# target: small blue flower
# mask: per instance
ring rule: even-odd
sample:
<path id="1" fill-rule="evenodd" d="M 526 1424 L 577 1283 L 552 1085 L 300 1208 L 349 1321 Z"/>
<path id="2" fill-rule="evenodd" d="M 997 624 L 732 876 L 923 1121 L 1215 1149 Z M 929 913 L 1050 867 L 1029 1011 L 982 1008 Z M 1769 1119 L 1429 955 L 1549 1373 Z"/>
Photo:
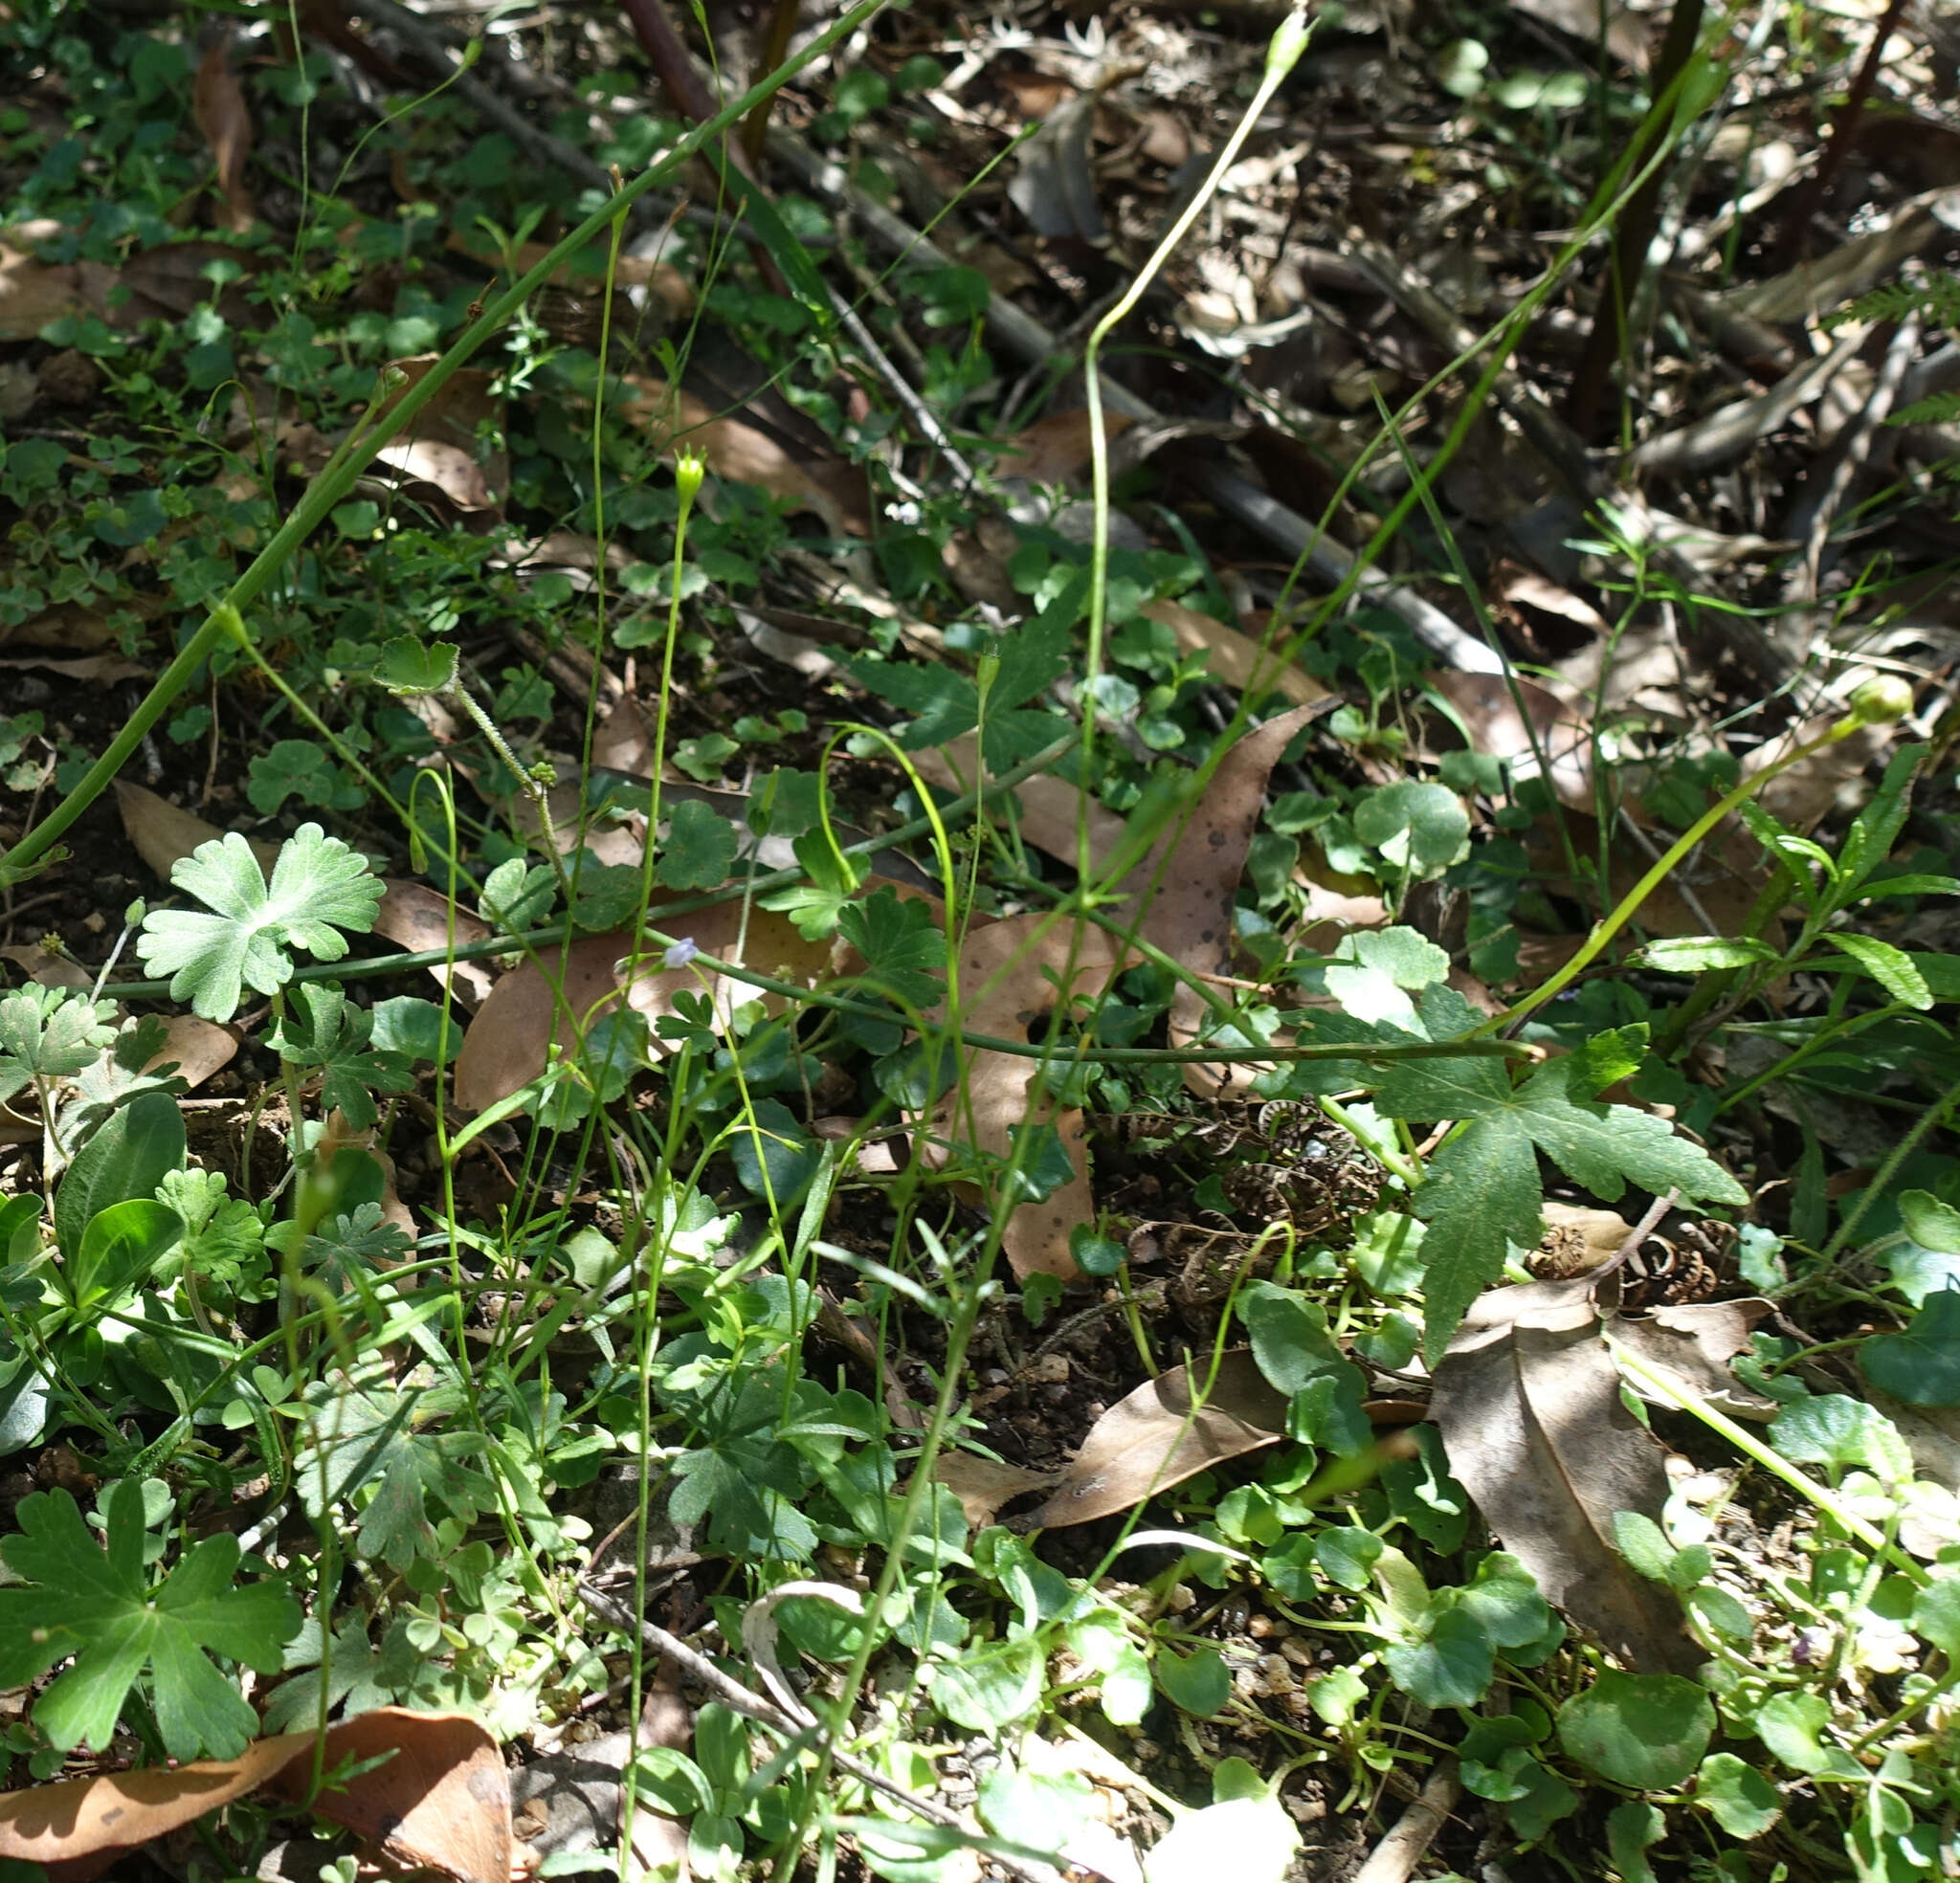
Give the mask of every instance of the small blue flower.
<path id="1" fill-rule="evenodd" d="M 669 969 L 680 968 L 692 962 L 700 951 L 693 938 L 684 938 L 674 942 L 665 949 L 663 956 L 664 966 Z"/>

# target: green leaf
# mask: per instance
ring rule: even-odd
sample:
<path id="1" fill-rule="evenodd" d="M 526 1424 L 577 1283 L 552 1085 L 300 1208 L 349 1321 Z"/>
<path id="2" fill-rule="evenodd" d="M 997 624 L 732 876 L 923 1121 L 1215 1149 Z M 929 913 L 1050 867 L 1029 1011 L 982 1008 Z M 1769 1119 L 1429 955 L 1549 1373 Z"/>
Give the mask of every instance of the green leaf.
<path id="1" fill-rule="evenodd" d="M 1703 1762 L 1696 1785 L 1696 1800 L 1729 1835 L 1748 1841 L 1761 1835 L 1775 1825 L 1781 1815 L 1781 1794 L 1759 1773 L 1733 1754 L 1723 1752 L 1709 1755 Z"/>
<path id="2" fill-rule="evenodd" d="M 1831 1717 L 1830 1704 L 1820 1695 L 1810 1693 L 1776 1694 L 1758 1710 L 1754 1723 L 1758 1738 L 1775 1759 L 1793 1769 L 1810 1776 L 1830 1775 L 1861 1781 L 1867 1776 L 1855 1760 L 1840 1748 L 1824 1744 L 1821 1736 Z"/>
<path id="3" fill-rule="evenodd" d="M 114 1205 L 136 1198 L 152 1198 L 167 1176 L 184 1166 L 187 1147 L 185 1125 L 174 1098 L 163 1092 L 148 1092 L 113 1112 L 72 1161 L 56 1191 L 54 1213 L 57 1244 L 66 1259 L 78 1259 L 87 1227 L 96 1215 Z"/>
<path id="4" fill-rule="evenodd" d="M 1478 1618 L 1459 1606 L 1437 1606 L 1422 1637 L 1415 1642 L 1392 1644 L 1383 1650 L 1383 1662 L 1397 1688 L 1423 1705 L 1467 1707 L 1477 1704 L 1488 1689 L 1495 1669 L 1491 1638 Z"/>
<path id="5" fill-rule="evenodd" d="M 1628 1800 L 1615 1806 L 1607 1819 L 1608 1853 L 1623 1883 L 1656 1883 L 1655 1875 L 1646 1854 L 1648 1849 L 1661 1838 L 1665 1830 L 1665 1815 L 1657 1807 L 1642 1801 Z"/>
<path id="6" fill-rule="evenodd" d="M 759 898 L 762 908 L 788 913 L 792 923 L 806 939 L 820 940 L 837 930 L 842 911 L 864 879 L 863 867 L 838 850 L 830 833 L 820 825 L 795 839 L 791 849 L 809 879 Z"/>
<path id="7" fill-rule="evenodd" d="M 1912 1240 L 1923 1248 L 1940 1253 L 1960 1255 L 1960 1212 L 1928 1191 L 1915 1189 L 1903 1192 L 1899 1200 L 1902 1218 Z"/>
<path id="8" fill-rule="evenodd" d="M 527 866 L 522 857 L 511 857 L 497 866 L 487 875 L 479 902 L 479 914 L 494 927 L 516 935 L 542 922 L 557 897 L 557 877 L 546 865 Z"/>
<path id="9" fill-rule="evenodd" d="M 379 1367 L 353 1377 L 340 1371 L 314 1383 L 304 1393 L 306 1438 L 294 1462 L 294 1479 L 309 1516 L 317 1521 L 337 1502 L 370 1485 L 373 1495 L 361 1510 L 358 1543 L 365 1556 L 404 1571 L 417 1555 L 434 1555 L 437 1541 L 427 1506 L 433 1497 L 466 1524 L 497 1502 L 494 1485 L 466 1460 L 484 1446 L 480 1434 L 448 1428 L 463 1406 L 457 1390 L 402 1387 Z"/>
<path id="10" fill-rule="evenodd" d="M 269 1674 L 280 1671 L 282 1647 L 301 1627 L 302 1611 L 279 1584 L 234 1586 L 241 1552 L 235 1537 L 221 1533 L 196 1542 L 160 1584 L 150 1586 L 145 1573 L 144 1495 L 138 1479 L 123 1478 L 109 1499 L 105 1549 L 91 1534 L 73 1497 L 66 1491 L 31 1495 L 18 1507 L 19 1533 L 0 1544 L 0 1556 L 26 1585 L 0 1589 L 0 1685 L 18 1689 L 37 1680 L 59 1661 L 73 1657 L 74 1665 L 38 1696 L 33 1719 L 57 1749 L 106 1748 L 131 1687 L 148 1667 L 152 1710 L 165 1748 L 174 1759 L 236 1758 L 256 1732 L 258 1717 L 207 1655 L 217 1653 Z"/>
<path id="11" fill-rule="evenodd" d="M 1056 1124 L 1046 1119 L 1035 1122 L 1019 1121 L 1008 1125 L 1011 1154 L 1018 1154 L 1011 1188 L 1014 1203 L 1041 1202 L 1074 1179 L 1077 1173 Z M 1020 1149 L 1025 1137 L 1029 1148 Z"/>
<path id="12" fill-rule="evenodd" d="M 1960 1658 L 1960 1575 L 1949 1575 L 1931 1582 L 1916 1593 L 1910 1628 L 1920 1638 L 1947 1654 L 1950 1662 Z"/>
<path id="13" fill-rule="evenodd" d="M 183 1235 L 183 1222 L 171 1208 L 154 1200 L 131 1199 L 96 1212 L 86 1228 L 78 1258 L 64 1266 L 63 1278 L 76 1309 L 84 1310 L 98 1300 L 108 1299 L 148 1276 Z"/>
<path id="14" fill-rule="evenodd" d="M 462 1029 L 452 1022 L 445 1030 L 443 1009 L 431 1001 L 405 995 L 377 1001 L 371 1008 L 371 1040 L 376 1051 L 400 1055 L 411 1060 L 434 1065 L 441 1060 L 446 1040 L 447 1058 L 453 1059 L 459 1050 Z"/>
<path id="15" fill-rule="evenodd" d="M 1929 1009 L 1935 1002 L 1929 988 L 1908 954 L 1891 944 L 1867 936 L 1832 931 L 1821 938 L 1864 968 L 1893 1001 L 1920 1010 Z"/>
<path id="16" fill-rule="evenodd" d="M 773 1098 L 759 1099 L 732 1129 L 731 1153 L 738 1177 L 750 1194 L 769 1198 L 780 1211 L 791 1208 L 801 1197 L 818 1169 L 822 1155 L 785 1105 Z"/>
<path id="17" fill-rule="evenodd" d="M 326 809 L 357 810 L 364 800 L 360 786 L 350 784 L 321 745 L 305 740 L 283 740 L 276 742 L 267 753 L 253 758 L 248 768 L 247 795 L 254 808 L 268 817 L 278 812 L 289 797 L 298 797 L 303 804 Z"/>
<path id="18" fill-rule="evenodd" d="M 1041 1700 L 1045 1659 L 1037 1643 L 1030 1639 L 1002 1644 L 987 1644 L 955 1662 L 934 1662 L 932 1669 L 932 1697 L 938 1709 L 955 1723 L 976 1732 L 995 1733 L 1030 1715 Z"/>
<path id="19" fill-rule="evenodd" d="M 147 915 L 137 951 L 153 973 L 171 978 L 171 998 L 189 1002 L 200 1016 L 221 1023 L 235 1013 L 245 986 L 268 995 L 279 990 L 294 973 L 289 948 L 304 948 L 323 962 L 344 959 L 349 945 L 342 930 L 369 933 L 384 888 L 359 854 L 311 823 L 302 826 L 281 847 L 269 886 L 245 838 L 235 832 L 203 845 L 173 867 L 172 881 L 216 913 L 160 910 Z"/>
<path id="20" fill-rule="evenodd" d="M 1896 1427 L 1867 1402 L 1845 1395 L 1812 1395 L 1783 1407 L 1766 1429 L 1775 1449 L 1794 1462 L 1822 1464 L 1835 1469 L 1866 1468 L 1890 1483 L 1904 1482 L 1913 1474 L 1910 1452 Z"/>
<path id="21" fill-rule="evenodd" d="M 1072 630 L 1088 597 L 1089 570 L 1079 570 L 1033 622 L 995 641 L 982 662 L 995 662 L 983 702 L 981 685 L 945 666 L 910 666 L 862 655 L 847 664 L 853 678 L 875 694 L 918 716 L 902 735 L 901 743 L 912 751 L 944 745 L 961 734 L 980 726 L 982 758 L 986 770 L 998 774 L 1032 756 L 1056 736 L 1057 720 L 1047 713 L 1015 710 L 1066 672 L 1072 654 Z"/>
<path id="22" fill-rule="evenodd" d="M 424 642 L 410 634 L 388 640 L 373 673 L 375 682 L 389 693 L 404 697 L 452 692 L 457 683 L 458 654 L 454 644 L 438 641 Z"/>
<path id="23" fill-rule="evenodd" d="M 1469 849 L 1469 816 L 1459 797 L 1440 785 L 1403 780 L 1368 791 L 1356 802 L 1351 818 L 1354 833 L 1361 842 L 1380 851 L 1387 860 L 1420 879 L 1436 876 L 1466 856 Z"/>
<path id="24" fill-rule="evenodd" d="M 1301 1839 L 1293 1820 L 1276 1799 L 1235 1798 L 1185 1815 L 1151 1849 L 1144 1859 L 1144 1883 L 1214 1883 L 1223 1874 L 1236 1883 L 1281 1883 L 1288 1872 Z"/>
<path id="25" fill-rule="evenodd" d="M 687 1818 L 712 1810 L 714 1794 L 699 1765 L 683 1752 L 669 1746 L 653 1746 L 636 1753 L 632 1762 L 630 1782 L 636 1801 L 671 1817 Z"/>
<path id="26" fill-rule="evenodd" d="M 1467 1121 L 1431 1161 L 1414 1207 L 1433 1231 L 1425 1241 L 1425 1352 L 1434 1365 L 1471 1301 L 1500 1277 L 1508 1244 L 1532 1248 L 1542 1234 L 1542 1193 L 1535 1154 L 1542 1149 L 1564 1172 L 1608 1204 L 1618 1200 L 1630 1181 L 1658 1194 L 1676 1187 L 1685 1196 L 1740 1206 L 1747 1195 L 1728 1174 L 1664 1121 L 1635 1107 L 1598 1104 L 1584 1094 L 1585 1068 L 1553 1061 L 1513 1088 L 1501 1061 L 1467 1058 L 1399 1062 L 1389 1069 L 1375 1095 L 1376 1108 L 1390 1117 L 1417 1119 L 1459 1119 Z M 1425 1013 L 1450 1011 L 1439 1002 Z"/>
<path id="27" fill-rule="evenodd" d="M 371 1093 L 411 1091 L 414 1083 L 412 1060 L 398 1052 L 368 1052 L 373 1016 L 350 1004 L 340 987 L 328 983 L 303 983 L 294 988 L 283 1021 L 267 1034 L 267 1042 L 289 1065 L 320 1074 L 322 1111 L 340 1110 L 357 1132 L 375 1125 L 379 1115 Z"/>
<path id="28" fill-rule="evenodd" d="M 10 1099 L 34 1079 L 73 1077 L 87 1070 L 116 1038 L 115 1008 L 110 1003 L 98 1005 L 72 990 L 30 985 L 0 996 L 0 1102 Z"/>
<path id="29" fill-rule="evenodd" d="M 889 884 L 841 909 L 838 919 L 839 933 L 865 958 L 868 977 L 893 998 L 922 1010 L 945 999 L 944 970 L 947 943 L 926 904 L 916 898 L 902 899 Z"/>
<path id="30" fill-rule="evenodd" d="M 1657 1582 L 1666 1582 L 1677 1552 L 1657 1522 L 1642 1513 L 1622 1510 L 1615 1513 L 1615 1540 L 1617 1547 L 1637 1574 Z"/>
<path id="31" fill-rule="evenodd" d="M 1777 960 L 1776 951 L 1763 942 L 1746 938 L 1731 939 L 1707 936 L 1695 936 L 1657 940 L 1637 950 L 1632 959 L 1640 965 L 1664 972 L 1687 974 L 1710 970 L 1741 968 Z"/>
<path id="32" fill-rule="evenodd" d="M 1611 1781 L 1639 1790 L 1666 1789 L 1681 1783 L 1697 1768 L 1716 1726 L 1714 1705 L 1705 1690 L 1692 1680 L 1671 1674 L 1630 1674 L 1609 1670 L 1601 1673 L 1591 1689 L 1561 1706 L 1557 1725 L 1559 1742 L 1570 1757 Z"/>
<path id="33" fill-rule="evenodd" d="M 1860 1347 L 1860 1361 L 1866 1377 L 1874 1385 L 1911 1406 L 1934 1407 L 1960 1407 L 1960 1290 L 1947 1288 L 1930 1294 L 1904 1332 L 1867 1339 Z"/>
<path id="34" fill-rule="evenodd" d="M 1323 1570 L 1337 1585 L 1355 1592 L 1367 1588 L 1385 1548 L 1382 1539 L 1370 1531 L 1349 1526 L 1341 1526 L 1323 1530 L 1313 1540 L 1313 1557 Z"/>
<path id="35" fill-rule="evenodd" d="M 1028 1849 L 1060 1855 L 1094 1803 L 1093 1786 L 1078 1773 L 1021 1771 L 1006 1765 L 995 1768 L 981 1781 L 976 1805 L 985 1826 L 1000 1837 Z"/>
<path id="36" fill-rule="evenodd" d="M 1232 1691 L 1231 1674 L 1215 1650 L 1202 1646 L 1186 1657 L 1168 1648 L 1160 1648 L 1152 1665 L 1158 1688 L 1182 1711 L 1203 1717 L 1212 1717 L 1223 1707 Z"/>
<path id="37" fill-rule="evenodd" d="M 1888 764 L 1882 785 L 1853 822 L 1839 852 L 1840 895 L 1858 886 L 1889 855 L 1909 813 L 1910 788 L 1919 764 L 1926 755 L 1927 747 L 1909 745 L 1902 747 Z"/>
<path id="38" fill-rule="evenodd" d="M 706 890 L 719 887 L 728 877 L 741 841 L 734 824 L 703 804 L 687 799 L 673 807 L 668 818 L 668 833 L 660 847 L 656 877 L 663 886 L 679 890 Z"/>
<path id="39" fill-rule="evenodd" d="M 1324 1313 L 1300 1293 L 1262 1280 L 1246 1285 L 1239 1297 L 1239 1313 L 1248 1329 L 1255 1359 L 1262 1374 L 1279 1391 L 1290 1395 L 1343 1360 L 1339 1349 L 1327 1333 Z"/>
<path id="40" fill-rule="evenodd" d="M 1506 1809 L 1518 1836 L 1528 1844 L 1542 1839 L 1554 1824 L 1577 1810 L 1580 1798 L 1570 1785 L 1532 1756 L 1520 1752 L 1506 1755 L 1503 1762 L 1518 1787 L 1518 1794 L 1507 1801 Z"/>

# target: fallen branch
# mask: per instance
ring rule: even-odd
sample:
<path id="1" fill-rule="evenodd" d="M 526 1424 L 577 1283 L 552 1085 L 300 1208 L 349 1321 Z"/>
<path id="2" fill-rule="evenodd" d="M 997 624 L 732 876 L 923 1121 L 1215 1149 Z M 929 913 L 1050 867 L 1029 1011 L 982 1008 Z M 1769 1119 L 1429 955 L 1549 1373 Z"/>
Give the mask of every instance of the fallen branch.
<path id="1" fill-rule="evenodd" d="M 1350 1879 L 1350 1883 L 1406 1883 L 1451 1812 L 1462 1789 L 1456 1759 L 1447 1759 L 1438 1765 L 1395 1824 Z"/>
<path id="2" fill-rule="evenodd" d="M 1762 394 L 1727 405 L 1692 425 L 1650 438 L 1626 454 L 1626 468 L 1641 473 L 1696 474 L 1742 456 L 1758 440 L 1778 428 L 1800 408 L 1820 396 L 1831 381 L 1855 355 L 1862 343 L 1861 332 L 1844 336 L 1830 352 L 1809 359 Z"/>
<path id="3" fill-rule="evenodd" d="M 822 1728 L 799 1723 L 774 1702 L 754 1693 L 726 1673 L 710 1659 L 657 1625 L 635 1616 L 627 1606 L 586 1582 L 576 1584 L 575 1592 L 585 1606 L 610 1626 L 637 1634 L 646 1648 L 673 1661 L 732 1710 L 790 1741 L 812 1739 Z M 877 1767 L 832 1743 L 829 1756 L 838 1767 L 928 1823 L 970 1835 L 958 1814 L 916 1793 L 885 1776 Z M 1053 1883 L 1053 1875 L 991 1850 L 990 1859 L 1027 1883 Z"/>
<path id="4" fill-rule="evenodd" d="M 1497 673 L 1503 665 L 1495 653 L 1431 604 L 1370 567 L 1355 573 L 1356 558 L 1313 524 L 1225 467 L 1200 460 L 1186 467 L 1195 485 L 1220 508 L 1297 560 L 1303 560 L 1316 580 L 1332 588 L 1351 581 L 1358 596 L 1393 612 L 1442 660 L 1464 671 Z M 768 146 L 811 190 L 834 203 L 847 203 L 866 237 L 884 252 L 923 266 L 950 267 L 952 262 L 920 232 L 852 186 L 843 168 L 820 156 L 795 136 L 772 131 Z M 1033 366 L 1067 352 L 1066 343 L 1001 295 L 991 293 L 986 318 L 989 330 L 1005 348 Z M 1118 384 L 1105 387 L 1104 399 L 1111 410 L 1143 423 L 1162 423 L 1157 410 Z"/>

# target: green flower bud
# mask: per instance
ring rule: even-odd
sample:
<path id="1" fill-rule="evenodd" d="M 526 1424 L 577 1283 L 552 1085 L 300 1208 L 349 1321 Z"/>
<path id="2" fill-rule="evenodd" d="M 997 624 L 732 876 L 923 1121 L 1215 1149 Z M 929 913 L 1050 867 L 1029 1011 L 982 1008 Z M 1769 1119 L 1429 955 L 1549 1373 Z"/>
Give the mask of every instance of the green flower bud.
<path id="1" fill-rule="evenodd" d="M 676 455 L 675 474 L 677 489 L 683 505 L 691 503 L 704 480 L 705 466 L 704 457 L 696 452 L 684 449 Z"/>
<path id="2" fill-rule="evenodd" d="M 1267 77 L 1278 78 L 1288 74 L 1306 49 L 1312 29 L 1304 4 L 1298 4 L 1276 30 L 1269 43 L 1265 64 Z"/>
<path id="3" fill-rule="evenodd" d="M 1865 681 L 1855 690 L 1849 700 L 1849 716 L 1859 723 L 1890 723 L 1902 719 L 1912 709 L 1914 698 L 1912 686 L 1903 676 L 1880 674 Z"/>

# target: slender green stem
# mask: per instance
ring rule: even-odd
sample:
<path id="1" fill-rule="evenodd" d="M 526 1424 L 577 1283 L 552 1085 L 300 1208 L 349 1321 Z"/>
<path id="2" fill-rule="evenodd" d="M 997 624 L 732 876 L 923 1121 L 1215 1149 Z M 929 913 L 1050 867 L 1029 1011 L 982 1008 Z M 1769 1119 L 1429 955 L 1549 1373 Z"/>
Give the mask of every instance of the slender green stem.
<path id="1" fill-rule="evenodd" d="M 1713 1111 L 1716 1117 L 1746 1101 L 1766 1084 L 1787 1078 L 1802 1065 L 1828 1047 L 1838 1045 L 1872 1025 L 1913 1009 L 1896 1001 L 1872 1011 L 1855 1016 L 1837 1027 L 1826 1026 L 1813 1038 L 1721 1097 Z M 1839 987 L 1849 986 L 1848 976 Z"/>
<path id="2" fill-rule="evenodd" d="M 1866 721 L 1855 712 L 1838 720 L 1818 737 L 1796 747 L 1776 762 L 1744 780 L 1691 825 L 1592 930 L 1580 949 L 1537 989 L 1474 1030 L 1473 1037 L 1516 1026 L 1575 981 L 1686 856 L 1731 813 L 1754 797 L 1771 780 L 1791 766 L 1849 736 Z"/>
<path id="3" fill-rule="evenodd" d="M 1849 1240 L 1872 1206 L 1886 1192 L 1901 1167 L 1933 1130 L 1944 1124 L 1960 1099 L 1960 1081 L 1955 1081 L 1933 1106 L 1922 1113 L 1889 1153 L 1873 1179 L 1845 1214 L 1838 1229 L 1819 1253 L 1819 1261 L 1828 1263 Z"/>
<path id="4" fill-rule="evenodd" d="M 1100 350 L 1110 333 L 1134 310 L 1150 283 L 1175 252 L 1222 182 L 1263 110 L 1306 48 L 1311 30 L 1303 0 L 1272 34 L 1259 85 L 1202 183 L 1128 287 L 1092 330 L 1084 349 L 1085 393 L 1090 427 L 1094 527 L 1091 549 L 1087 644 L 1085 655 L 1081 745 L 1082 777 L 1089 777 L 1096 720 L 1095 686 L 1101 673 L 1102 639 L 1106 620 L 1110 489 L 1108 447 L 1100 383 Z M 1085 797 L 1078 826 L 1078 875 L 1085 884 L 1094 874 Z"/>
<path id="5" fill-rule="evenodd" d="M 1927 1581 L 1925 1570 L 1887 1540 L 1883 1533 L 1847 1506 L 1833 1491 L 1814 1480 L 1743 1427 L 1704 1401 L 1680 1387 L 1671 1375 L 1653 1367 L 1636 1354 L 1609 1340 L 1608 1343 L 1620 1369 L 1638 1384 L 1713 1429 L 1798 1494 L 1869 1549 L 1885 1556 L 1918 1586 Z"/>
<path id="6" fill-rule="evenodd" d="M 107 786 L 226 635 L 246 641 L 245 611 L 263 594 L 286 561 L 341 501 L 382 446 L 405 430 L 448 381 L 562 265 L 602 233 L 623 207 L 687 165 L 751 109 L 881 11 L 887 0 L 859 0 L 796 55 L 693 131 L 562 239 L 498 299 L 371 428 L 359 434 L 310 484 L 279 529 L 182 648 L 97 763 L 56 805 L 0 857 L 0 885 L 20 881 Z"/>

